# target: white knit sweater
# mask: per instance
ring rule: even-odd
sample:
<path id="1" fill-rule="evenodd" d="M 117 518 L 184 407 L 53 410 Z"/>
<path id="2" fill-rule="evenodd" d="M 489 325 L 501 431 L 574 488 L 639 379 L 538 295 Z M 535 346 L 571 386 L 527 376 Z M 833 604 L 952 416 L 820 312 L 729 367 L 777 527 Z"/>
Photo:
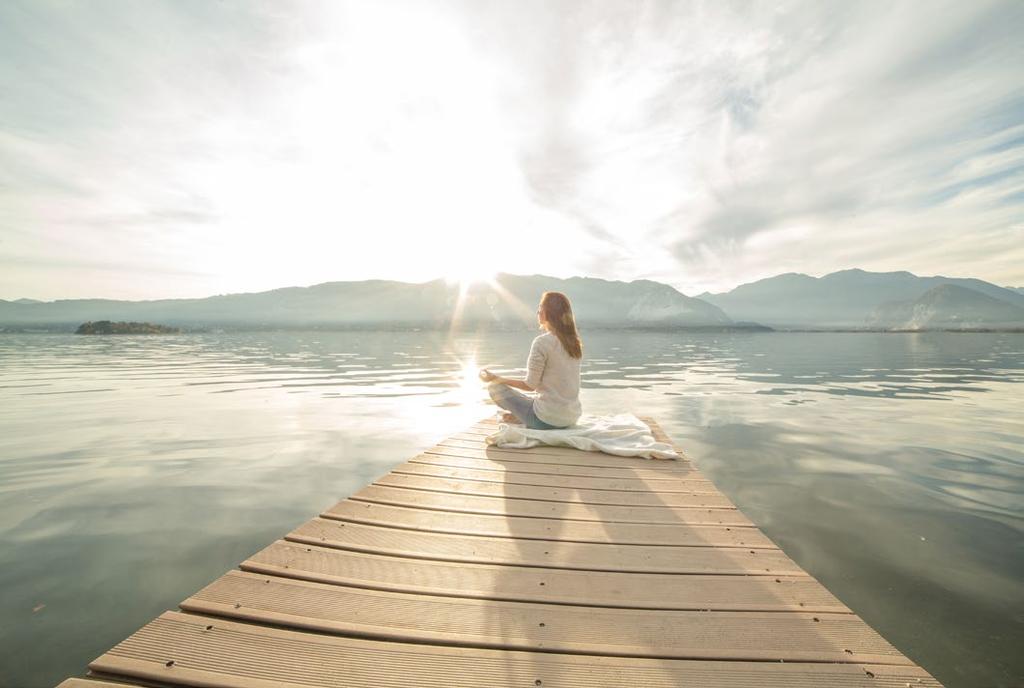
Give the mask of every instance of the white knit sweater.
<path id="1" fill-rule="evenodd" d="M 579 399 L 580 381 L 580 359 L 571 358 L 555 334 L 547 332 L 533 339 L 528 360 L 525 382 L 537 392 L 534 404 L 534 412 L 539 419 L 547 424 L 562 427 L 573 425 L 583 412 Z"/>

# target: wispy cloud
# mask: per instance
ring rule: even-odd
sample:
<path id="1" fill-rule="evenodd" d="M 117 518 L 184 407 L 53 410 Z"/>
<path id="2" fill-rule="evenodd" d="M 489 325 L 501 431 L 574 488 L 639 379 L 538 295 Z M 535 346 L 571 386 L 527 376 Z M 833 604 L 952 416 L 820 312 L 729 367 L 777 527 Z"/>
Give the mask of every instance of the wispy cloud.
<path id="1" fill-rule="evenodd" d="M 470 261 L 490 261 L 498 271 L 666 280 L 690 293 L 722 289 L 787 270 L 819 274 L 848 267 L 968 275 L 1024 285 L 1024 61 L 1024 5 L 1014 2 L 877 3 L 571 2 L 556 3 L 118 2 L 7 2 L 0 11 L 0 297 L 110 296 L 132 298 L 195 295 L 357 278 L 431 279 Z M 139 265 L 154 267 L 151 279 L 139 280 Z"/>
<path id="2" fill-rule="evenodd" d="M 631 270 L 693 289 L 719 288 L 792 269 L 817 274 L 852 266 L 972 274 L 999 281 L 1023 280 L 1024 86 L 1019 74 L 1024 62 L 1024 6 L 1010 3 L 945 3 L 881 5 L 874 3 L 648 3 L 626 7 L 620 4 L 560 16 L 560 30 L 543 42 L 551 52 L 528 66 L 569 62 L 567 96 L 548 102 L 556 110 L 534 143 L 526 169 L 555 170 L 555 178 L 526 174 L 539 188 L 537 197 L 558 209 L 586 208 L 586 218 L 608 234 L 645 244 Z M 529 27 L 512 22 L 511 36 L 530 37 Z M 666 248 L 675 261 L 666 261 L 658 248 Z"/>

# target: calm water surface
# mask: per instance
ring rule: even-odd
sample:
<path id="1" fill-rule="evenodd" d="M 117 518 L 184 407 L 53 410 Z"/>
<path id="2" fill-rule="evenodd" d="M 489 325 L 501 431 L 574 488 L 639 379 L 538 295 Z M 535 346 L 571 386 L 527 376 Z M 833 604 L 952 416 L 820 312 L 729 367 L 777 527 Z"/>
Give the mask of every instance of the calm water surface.
<path id="1" fill-rule="evenodd" d="M 433 333 L 296 333 L 292 332 L 108 338 L 50 334 L 0 335 L 0 686 L 52 686 L 158 615 L 285 533 L 431 444 L 493 411 L 479 383 L 462 375 L 465 363 L 514 370 L 524 364 L 532 332 L 446 340 Z M 796 561 L 893 643 L 950 687 L 1024 686 L 1024 334 L 705 334 L 585 332 L 583 405 L 591 413 L 633 412 L 654 416 L 724 492 Z"/>

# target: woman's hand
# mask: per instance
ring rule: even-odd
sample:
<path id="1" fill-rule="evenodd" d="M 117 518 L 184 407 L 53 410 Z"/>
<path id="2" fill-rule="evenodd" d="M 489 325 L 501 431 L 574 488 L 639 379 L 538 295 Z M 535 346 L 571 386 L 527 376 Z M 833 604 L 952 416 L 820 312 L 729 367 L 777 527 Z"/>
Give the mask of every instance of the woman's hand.
<path id="1" fill-rule="evenodd" d="M 498 376 L 495 375 L 486 369 L 480 369 L 479 376 L 482 381 L 489 383 L 498 380 Z"/>

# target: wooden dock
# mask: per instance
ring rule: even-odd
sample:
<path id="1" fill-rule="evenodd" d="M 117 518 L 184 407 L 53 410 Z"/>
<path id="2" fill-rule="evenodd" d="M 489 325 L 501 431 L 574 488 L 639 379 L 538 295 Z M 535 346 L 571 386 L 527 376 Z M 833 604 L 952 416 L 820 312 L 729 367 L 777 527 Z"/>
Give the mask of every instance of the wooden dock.
<path id="1" fill-rule="evenodd" d="M 227 688 L 405 686 L 521 687 L 672 686 L 774 688 L 940 686 L 934 678 L 903 655 L 798 566 L 687 461 L 652 461 L 553 447 L 502 451 L 484 443 L 497 426 L 488 418 L 418 455 L 271 545 L 153 621 L 91 663 L 89 679 L 68 679 L 60 688 L 104 688 L 111 684 L 223 687 Z M 671 442 L 653 420 L 645 419 L 660 441 Z"/>

